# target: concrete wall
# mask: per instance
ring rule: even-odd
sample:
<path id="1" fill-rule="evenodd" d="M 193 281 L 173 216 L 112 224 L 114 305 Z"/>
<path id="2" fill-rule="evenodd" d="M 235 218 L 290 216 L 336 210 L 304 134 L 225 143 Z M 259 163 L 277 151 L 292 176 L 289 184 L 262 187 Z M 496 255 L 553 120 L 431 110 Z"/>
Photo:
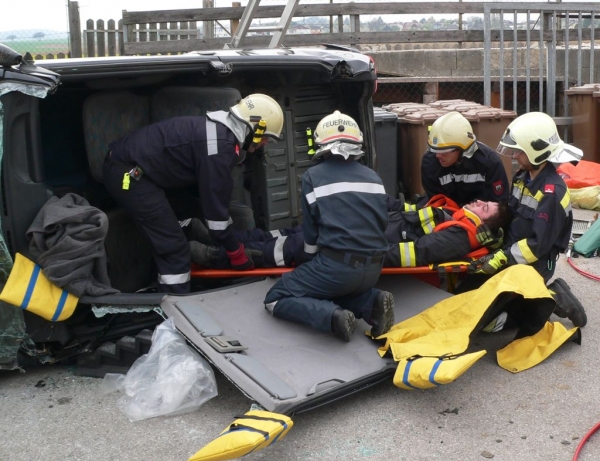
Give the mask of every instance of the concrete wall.
<path id="1" fill-rule="evenodd" d="M 484 57 L 484 48 L 474 48 L 460 49 L 449 49 L 372 50 L 374 51 L 363 51 L 374 58 L 378 71 L 400 76 L 425 78 L 446 77 L 483 77 Z M 518 76 L 525 76 L 528 66 L 532 77 L 538 77 L 540 53 L 537 46 L 531 46 L 528 57 L 525 49 L 519 48 L 517 54 Z M 582 83 L 589 83 L 590 54 L 589 48 L 581 53 Z M 571 81 L 577 78 L 577 49 L 571 49 L 569 53 L 569 74 Z M 504 48 L 504 75 L 512 75 L 513 61 L 512 48 Z M 564 49 L 559 49 L 557 53 L 556 62 L 557 77 L 564 77 Z M 499 72 L 500 53 L 499 49 L 493 49 L 491 59 L 493 76 L 497 76 Z M 595 50 L 594 62 L 596 82 L 600 82 L 600 50 Z"/>

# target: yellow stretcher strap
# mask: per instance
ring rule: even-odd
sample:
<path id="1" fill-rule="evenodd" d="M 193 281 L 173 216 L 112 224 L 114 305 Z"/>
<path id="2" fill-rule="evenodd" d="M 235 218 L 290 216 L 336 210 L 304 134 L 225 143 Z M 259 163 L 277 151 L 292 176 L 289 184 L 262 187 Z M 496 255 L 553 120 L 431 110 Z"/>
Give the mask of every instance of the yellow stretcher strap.
<path id="1" fill-rule="evenodd" d="M 458 378 L 487 352 L 483 350 L 474 353 L 451 357 L 419 357 L 400 360 L 393 381 L 395 385 L 403 389 L 409 390 L 418 389 L 426 389 L 435 387 L 452 382 Z"/>
<path id="2" fill-rule="evenodd" d="M 220 436 L 205 446 L 190 458 L 189 461 L 221 461 L 234 459 L 262 449 L 279 440 L 285 436 L 293 426 L 293 421 L 288 416 L 266 411 L 252 410 L 239 417 L 222 432 Z"/>
<path id="3" fill-rule="evenodd" d="M 51 321 L 64 321 L 72 315 L 78 302 L 78 298 L 55 285 L 46 278 L 39 265 L 17 252 L 15 261 L 7 282 L 0 296 L 0 300 L 29 311 Z"/>

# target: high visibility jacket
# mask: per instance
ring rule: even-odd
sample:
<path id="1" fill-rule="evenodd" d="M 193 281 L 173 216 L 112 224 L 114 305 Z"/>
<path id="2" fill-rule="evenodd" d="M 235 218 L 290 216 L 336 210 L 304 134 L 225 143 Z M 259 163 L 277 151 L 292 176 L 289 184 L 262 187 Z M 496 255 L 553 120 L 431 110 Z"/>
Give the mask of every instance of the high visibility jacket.
<path id="1" fill-rule="evenodd" d="M 400 242 L 390 244 L 385 256 L 384 267 L 414 267 L 437 263 L 461 260 L 468 256 L 477 257 L 487 253 L 487 249 L 482 248 L 476 238 L 476 229 L 481 222 L 477 216 L 462 208 L 450 215 L 442 208 L 426 207 L 417 211 L 405 212 L 390 212 L 390 220 L 386 234 L 389 242 Z"/>
<path id="2" fill-rule="evenodd" d="M 499 156 L 495 151 L 477 140 L 477 149 L 471 158 L 463 158 L 450 167 L 442 167 L 433 152 L 429 151 L 423 156 L 421 166 L 421 179 L 423 187 L 428 197 L 432 197 L 437 194 L 443 194 L 462 206 L 477 199 L 485 201 L 504 201 L 508 199 L 509 189 L 508 179 L 503 165 Z"/>
<path id="3" fill-rule="evenodd" d="M 505 248 L 509 264 L 528 264 L 533 266 L 547 282 L 551 278 L 554 272 L 554 264 L 560 252 L 566 250 L 571 235 L 573 216 L 568 188 L 552 163 L 547 162 L 545 166 L 533 180 L 529 180 L 529 174 L 525 171 L 518 170 L 513 180 L 512 194 L 508 203 L 513 216 Z"/>
<path id="4" fill-rule="evenodd" d="M 443 208 L 446 212 L 451 213 L 458 211 L 461 207 L 452 199 L 442 194 L 437 194 L 430 198 L 425 205 L 412 204 L 406 203 L 404 199 L 395 199 L 389 196 L 388 197 L 388 211 L 416 211 L 421 208 L 428 207 Z"/>
<path id="5" fill-rule="evenodd" d="M 234 239 L 229 207 L 233 186 L 233 178 L 231 173 L 239 159 L 239 145 L 234 133 L 222 123 L 215 122 L 204 116 L 185 116 L 168 119 L 142 128 L 110 144 L 111 158 L 116 161 L 141 167 L 144 175 L 162 189 L 180 189 L 192 186 L 198 187 L 203 216 L 215 238 L 229 251 L 237 250 L 239 243 Z"/>

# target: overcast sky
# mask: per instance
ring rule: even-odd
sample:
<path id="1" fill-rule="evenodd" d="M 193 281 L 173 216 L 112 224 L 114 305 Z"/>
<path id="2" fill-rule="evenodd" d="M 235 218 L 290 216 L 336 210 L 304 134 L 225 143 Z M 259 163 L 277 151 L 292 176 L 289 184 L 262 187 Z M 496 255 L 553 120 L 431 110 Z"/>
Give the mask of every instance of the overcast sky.
<path id="1" fill-rule="evenodd" d="M 2 7 L 0 18 L 0 32 L 4 31 L 22 29 L 46 29 L 60 31 L 68 31 L 67 8 L 67 0 L 0 0 Z M 80 18 L 83 27 L 87 19 L 99 20 L 120 19 L 122 10 L 135 11 L 142 11 L 168 9 L 198 8 L 202 6 L 202 0 L 79 0 Z M 214 6 L 219 7 L 231 6 L 232 0 L 214 0 Z M 261 5 L 286 4 L 285 0 L 262 0 Z M 301 0 L 302 3 L 327 3 L 329 0 Z M 336 3 L 345 2 L 350 0 L 332 0 Z M 248 0 L 239 0 L 243 6 Z M 427 1 L 439 1 L 437 0 L 423 0 Z M 562 0 L 566 2 L 571 0 Z"/>

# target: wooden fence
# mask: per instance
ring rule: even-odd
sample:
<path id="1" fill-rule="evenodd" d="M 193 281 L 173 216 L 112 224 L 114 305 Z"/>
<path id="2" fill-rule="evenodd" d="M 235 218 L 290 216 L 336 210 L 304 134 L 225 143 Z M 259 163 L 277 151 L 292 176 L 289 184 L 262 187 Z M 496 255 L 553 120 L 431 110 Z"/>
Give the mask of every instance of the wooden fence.
<path id="1" fill-rule="evenodd" d="M 317 17 L 330 17 L 329 32 L 317 34 L 286 34 L 283 40 L 283 46 L 314 46 L 327 43 L 355 46 L 370 44 L 437 44 L 441 47 L 452 42 L 460 47 L 464 44 L 484 43 L 484 30 L 464 30 L 462 18 L 466 14 L 483 14 L 485 2 L 460 2 L 360 3 L 298 4 L 294 18 Z M 222 48 L 232 40 L 228 37 L 214 38 L 210 32 L 214 24 L 230 23 L 230 30 L 241 18 L 245 8 L 240 6 L 230 7 L 128 12 L 124 10 L 122 19 L 117 22 L 110 20 L 105 27 L 104 20 L 88 20 L 82 34 L 80 25 L 78 1 L 69 1 L 71 57 L 153 54 L 175 54 L 189 51 Z M 456 14 L 458 19 L 458 30 L 408 30 L 381 32 L 361 32 L 360 16 L 399 15 L 404 14 L 419 15 L 426 17 L 441 14 Z M 255 18 L 260 19 L 279 19 L 285 6 L 275 6 L 259 6 Z M 245 47 L 268 46 L 270 36 L 247 36 L 240 44 Z M 582 39 L 587 40 L 600 35 L 600 29 L 587 28 L 582 31 Z M 501 31 L 493 30 L 489 32 L 492 40 L 497 42 L 501 37 Z M 550 41 L 552 32 L 546 29 L 541 33 L 543 40 Z M 530 40 L 539 40 L 540 31 L 532 29 Z M 202 26 L 205 32 L 203 36 L 199 36 L 197 24 Z M 519 30 L 519 40 L 525 39 L 526 31 Z M 333 31 L 334 17 L 337 22 L 337 31 Z M 505 9 L 513 8 L 509 2 Z M 210 5 L 210 0 L 205 0 L 205 5 Z"/>
<path id="2" fill-rule="evenodd" d="M 69 17 L 70 57 L 96 57 L 125 55 L 125 36 L 130 41 L 141 43 L 149 41 L 182 41 L 194 39 L 198 39 L 199 35 L 196 21 L 179 20 L 159 23 L 155 22 L 140 24 L 124 24 L 123 18 L 116 21 L 112 19 L 106 21 L 88 19 L 85 24 L 85 29 L 81 29 L 78 1 L 69 1 Z M 47 59 L 68 57 L 61 53 L 55 56 L 51 54 L 35 56 L 35 59 Z M 179 53 L 176 51 L 166 51 L 162 54 Z"/>

